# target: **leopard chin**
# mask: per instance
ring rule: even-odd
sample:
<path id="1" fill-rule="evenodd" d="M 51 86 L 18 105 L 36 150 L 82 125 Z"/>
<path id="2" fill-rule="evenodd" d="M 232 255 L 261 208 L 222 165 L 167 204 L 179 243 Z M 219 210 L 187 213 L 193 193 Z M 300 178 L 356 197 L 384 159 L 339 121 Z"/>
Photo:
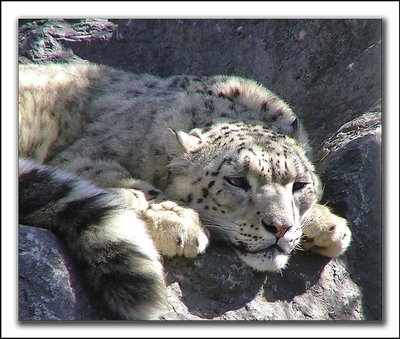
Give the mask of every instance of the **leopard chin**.
<path id="1" fill-rule="evenodd" d="M 238 256 L 248 265 L 254 269 L 258 271 L 266 271 L 279 272 L 285 268 L 290 257 L 290 253 L 285 253 L 283 249 L 275 244 L 265 249 L 254 251 L 253 252 L 247 251 L 239 247 L 233 247 Z"/>

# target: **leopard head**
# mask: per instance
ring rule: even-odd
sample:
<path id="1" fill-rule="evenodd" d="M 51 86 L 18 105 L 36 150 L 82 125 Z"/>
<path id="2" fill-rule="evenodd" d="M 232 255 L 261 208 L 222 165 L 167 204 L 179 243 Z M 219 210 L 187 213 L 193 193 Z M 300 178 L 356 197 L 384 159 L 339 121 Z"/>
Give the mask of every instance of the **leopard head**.
<path id="1" fill-rule="evenodd" d="M 318 201 L 321 193 L 320 183 L 312 165 L 296 140 L 268 129 L 261 124 L 225 123 L 217 123 L 207 130 L 196 129 L 188 132 L 169 130 L 165 147 L 169 156 L 170 177 L 166 192 L 170 197 L 183 202 L 198 212 L 203 223 L 209 230 L 213 239 L 223 240 L 233 248 L 242 260 L 255 269 L 261 271 L 278 271 L 284 268 L 292 252 L 298 247 L 302 233 L 302 219 L 306 211 Z"/>

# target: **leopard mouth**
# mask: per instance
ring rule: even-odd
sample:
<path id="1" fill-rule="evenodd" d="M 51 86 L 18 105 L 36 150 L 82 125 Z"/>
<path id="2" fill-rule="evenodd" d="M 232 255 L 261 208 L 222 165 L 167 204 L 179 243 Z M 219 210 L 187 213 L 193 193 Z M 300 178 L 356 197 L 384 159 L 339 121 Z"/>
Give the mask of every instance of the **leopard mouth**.
<path id="1" fill-rule="evenodd" d="M 286 251 L 276 243 L 267 247 L 261 248 L 262 249 L 252 250 L 248 249 L 247 246 L 242 243 L 238 244 L 232 244 L 233 247 L 241 252 L 252 254 L 256 254 L 269 252 L 271 253 L 276 252 L 287 255 L 291 253 L 290 252 Z"/>

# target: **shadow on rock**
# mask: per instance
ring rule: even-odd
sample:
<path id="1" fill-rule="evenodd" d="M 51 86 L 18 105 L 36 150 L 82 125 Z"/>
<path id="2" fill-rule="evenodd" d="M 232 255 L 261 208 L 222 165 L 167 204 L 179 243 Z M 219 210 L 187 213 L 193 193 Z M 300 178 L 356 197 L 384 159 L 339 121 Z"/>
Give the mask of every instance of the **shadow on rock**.
<path id="1" fill-rule="evenodd" d="M 189 313 L 198 317 L 207 319 L 211 319 L 223 314 L 228 311 L 239 309 L 246 305 L 249 301 L 253 300 L 260 289 L 265 279 L 265 273 L 255 272 L 241 261 L 232 250 L 220 244 L 215 244 L 208 249 L 206 254 L 201 255 L 195 259 L 177 258 L 165 258 L 164 262 L 167 272 L 168 286 L 178 282 L 181 292 L 180 298 L 187 308 Z"/>
<path id="2" fill-rule="evenodd" d="M 329 263 L 331 259 L 308 252 L 299 252 L 290 259 L 289 265 L 281 274 L 277 273 L 269 273 L 264 285 L 264 296 L 268 302 L 283 301 L 290 301 L 295 297 L 303 294 L 313 286 L 318 283 L 326 265 Z"/>
<path id="3" fill-rule="evenodd" d="M 265 272 L 256 272 L 241 261 L 233 251 L 221 244 L 213 244 L 206 253 L 194 259 L 178 258 L 165 258 L 164 262 L 167 272 L 167 280 L 169 287 L 178 298 L 169 301 L 174 310 L 179 309 L 201 319 L 213 319 L 221 316 L 230 311 L 241 309 L 256 299 L 266 307 L 266 303 L 273 303 L 277 301 L 290 301 L 295 297 L 305 293 L 320 281 L 321 274 L 331 259 L 309 253 L 298 253 L 291 258 L 289 267 L 281 273 Z"/>

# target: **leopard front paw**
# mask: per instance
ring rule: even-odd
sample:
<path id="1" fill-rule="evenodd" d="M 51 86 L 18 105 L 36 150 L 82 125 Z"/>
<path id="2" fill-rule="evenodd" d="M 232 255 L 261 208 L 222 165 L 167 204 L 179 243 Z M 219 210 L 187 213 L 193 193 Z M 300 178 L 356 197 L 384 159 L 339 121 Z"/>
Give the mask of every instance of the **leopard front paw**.
<path id="1" fill-rule="evenodd" d="M 345 252 L 349 246 L 351 241 L 351 232 L 348 226 L 346 219 L 339 217 L 331 212 L 328 207 L 321 205 L 315 205 L 304 220 L 303 236 L 302 246 L 306 249 L 319 254 L 329 257 L 335 257 L 339 256 Z"/>
<path id="2" fill-rule="evenodd" d="M 202 225 L 198 215 L 194 210 L 180 206 L 176 203 L 171 201 L 163 201 L 165 202 L 150 204 L 144 216 L 149 225 L 149 230 L 152 236 L 156 246 L 160 253 L 167 256 L 183 255 L 187 257 L 193 257 L 203 252 L 206 248 L 209 242 L 209 233 Z"/>

